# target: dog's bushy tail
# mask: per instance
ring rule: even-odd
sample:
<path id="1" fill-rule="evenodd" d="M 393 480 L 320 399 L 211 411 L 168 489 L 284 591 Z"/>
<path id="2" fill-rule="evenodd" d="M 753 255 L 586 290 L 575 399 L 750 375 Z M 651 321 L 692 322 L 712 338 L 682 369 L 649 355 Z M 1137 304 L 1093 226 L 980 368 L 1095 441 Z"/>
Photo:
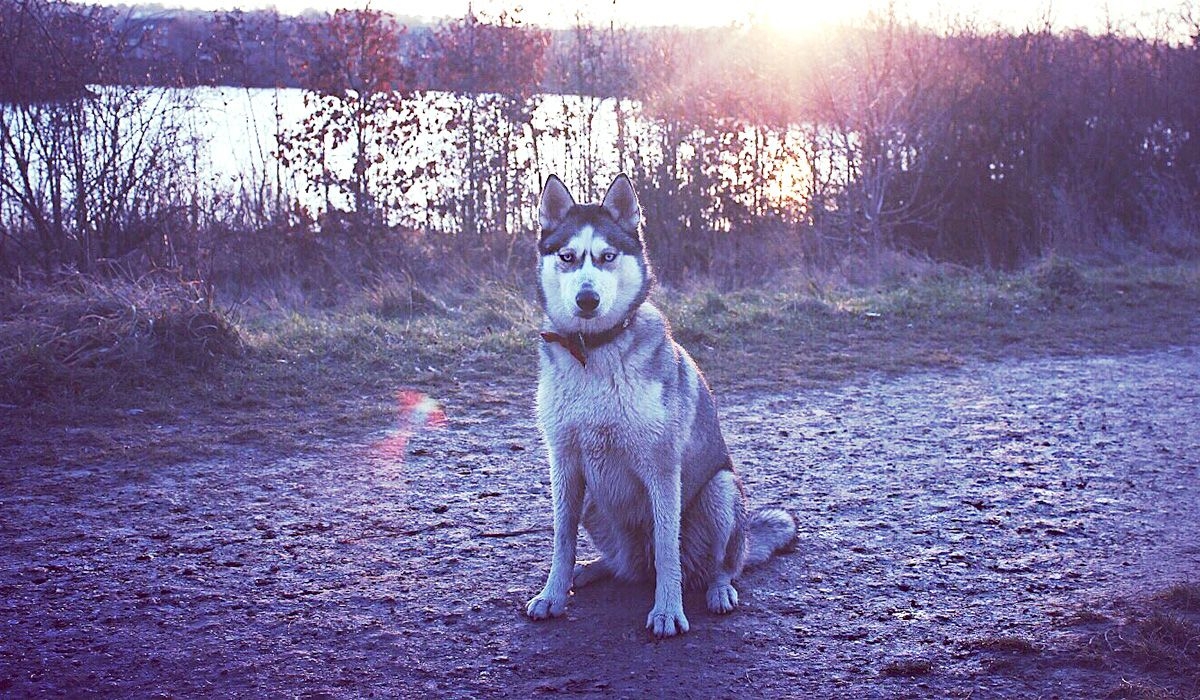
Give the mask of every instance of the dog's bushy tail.
<path id="1" fill-rule="evenodd" d="M 795 547 L 798 529 L 797 521 L 791 514 L 781 508 L 763 508 L 750 513 L 747 520 L 748 546 L 745 567 L 752 567 L 763 563 L 776 553 L 790 551 Z"/>

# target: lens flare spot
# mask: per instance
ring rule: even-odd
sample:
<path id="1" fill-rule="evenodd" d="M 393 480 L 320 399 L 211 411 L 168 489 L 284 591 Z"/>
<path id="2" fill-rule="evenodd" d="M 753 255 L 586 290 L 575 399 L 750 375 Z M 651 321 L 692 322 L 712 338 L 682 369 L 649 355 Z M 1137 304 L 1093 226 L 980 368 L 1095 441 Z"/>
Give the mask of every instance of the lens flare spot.
<path id="1" fill-rule="evenodd" d="M 439 403 L 431 397 L 420 391 L 406 389 L 397 392 L 397 423 L 386 436 L 374 445 L 373 452 L 378 456 L 402 462 L 407 454 L 408 442 L 412 437 L 427 429 L 444 429 L 448 424 L 445 412 Z"/>

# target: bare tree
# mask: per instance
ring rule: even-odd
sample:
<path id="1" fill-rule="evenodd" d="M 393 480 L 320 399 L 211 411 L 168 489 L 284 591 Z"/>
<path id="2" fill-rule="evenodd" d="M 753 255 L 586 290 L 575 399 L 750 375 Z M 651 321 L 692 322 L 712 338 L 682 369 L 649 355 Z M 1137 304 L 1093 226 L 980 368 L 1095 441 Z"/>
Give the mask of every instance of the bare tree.
<path id="1" fill-rule="evenodd" d="M 189 99 L 177 90 L 121 85 L 117 50 L 134 40 L 116 31 L 116 12 L 51 1 L 35 0 L 0 5 L 6 31 L 14 32 L 1 43 L 22 56 L 22 62 L 10 63 L 1 92 L 9 102 L 0 112 L 0 231 L 18 258 L 38 260 L 46 269 L 65 264 L 92 271 L 99 260 L 141 250 L 163 264 L 178 264 L 177 248 L 196 227 L 194 147 L 184 123 Z M 138 31 L 137 24 L 125 22 L 126 31 Z M 42 74 L 53 76 L 49 84 L 39 82 Z"/>
<path id="2" fill-rule="evenodd" d="M 463 18 L 442 24 L 432 33 L 425 52 L 426 64 L 432 66 L 430 81 L 455 93 L 450 103 L 449 133 L 452 139 L 443 162 L 435 167 L 457 173 L 458 186 L 445 192 L 439 205 L 454 217 L 462 234 L 487 256 L 487 262 L 505 264 L 514 252 L 518 234 L 530 229 L 527 203 L 540 185 L 535 179 L 532 157 L 537 137 L 532 117 L 540 101 L 539 92 L 550 35 L 547 31 L 526 26 L 515 15 L 503 12 L 493 19 L 482 18 L 470 12 Z"/>
<path id="3" fill-rule="evenodd" d="M 939 148 L 952 106 L 945 100 L 956 91 L 942 82 L 955 76 L 938 75 L 941 44 L 935 36 L 901 24 L 890 10 L 865 31 L 847 34 L 832 55 L 840 56 L 840 62 L 817 79 L 816 113 L 820 122 L 831 129 L 837 140 L 839 158 L 845 165 L 841 196 L 834 209 L 845 227 L 860 232 L 872 250 L 879 251 L 897 246 L 897 231 L 905 227 L 936 227 L 945 200 L 938 184 L 927 177 L 931 167 L 945 155 Z"/>

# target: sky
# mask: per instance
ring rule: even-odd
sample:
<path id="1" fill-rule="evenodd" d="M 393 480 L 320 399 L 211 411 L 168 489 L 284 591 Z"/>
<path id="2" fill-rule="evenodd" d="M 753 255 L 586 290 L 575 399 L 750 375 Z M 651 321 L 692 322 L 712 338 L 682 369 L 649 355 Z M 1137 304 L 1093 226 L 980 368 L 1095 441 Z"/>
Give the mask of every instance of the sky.
<path id="1" fill-rule="evenodd" d="M 603 25 L 614 19 L 618 24 L 649 25 L 719 26 L 758 19 L 786 32 L 818 31 L 831 25 L 853 23 L 871 11 L 886 9 L 887 0 L 692 0 L 507 0 L 473 0 L 477 13 L 522 6 L 521 18 L 531 23 L 552 26 L 572 25 L 577 11 Z M 945 26 L 946 21 L 967 18 L 983 28 L 999 27 L 1017 30 L 1042 26 L 1048 17 L 1055 29 L 1082 28 L 1102 32 L 1109 17 L 1119 29 L 1155 34 L 1168 17 L 1178 17 L 1189 1 L 1195 13 L 1200 13 L 1200 5 L 1194 0 L 917 0 L 895 0 L 897 14 L 929 27 Z M 148 0 L 162 5 L 208 9 L 255 9 L 273 5 L 287 13 L 299 13 L 308 8 L 325 11 L 347 6 L 358 7 L 368 3 L 360 0 Z M 370 7 L 405 16 L 434 19 L 465 14 L 469 0 L 371 0 Z M 113 4 L 133 4 L 138 0 L 101 0 Z"/>

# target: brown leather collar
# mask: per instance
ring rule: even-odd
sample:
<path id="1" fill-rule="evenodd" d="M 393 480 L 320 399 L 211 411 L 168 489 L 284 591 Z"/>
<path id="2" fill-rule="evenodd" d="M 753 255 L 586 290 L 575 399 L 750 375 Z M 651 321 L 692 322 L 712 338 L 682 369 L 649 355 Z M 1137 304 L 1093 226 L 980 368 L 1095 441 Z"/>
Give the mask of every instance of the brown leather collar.
<path id="1" fill-rule="evenodd" d="M 634 316 L 630 315 L 621 323 L 608 330 L 595 333 L 577 333 L 569 335 L 565 335 L 552 331 L 541 331 L 540 335 L 544 342 L 562 344 L 581 365 L 587 367 L 587 350 L 598 348 L 614 340 L 632 325 Z"/>

